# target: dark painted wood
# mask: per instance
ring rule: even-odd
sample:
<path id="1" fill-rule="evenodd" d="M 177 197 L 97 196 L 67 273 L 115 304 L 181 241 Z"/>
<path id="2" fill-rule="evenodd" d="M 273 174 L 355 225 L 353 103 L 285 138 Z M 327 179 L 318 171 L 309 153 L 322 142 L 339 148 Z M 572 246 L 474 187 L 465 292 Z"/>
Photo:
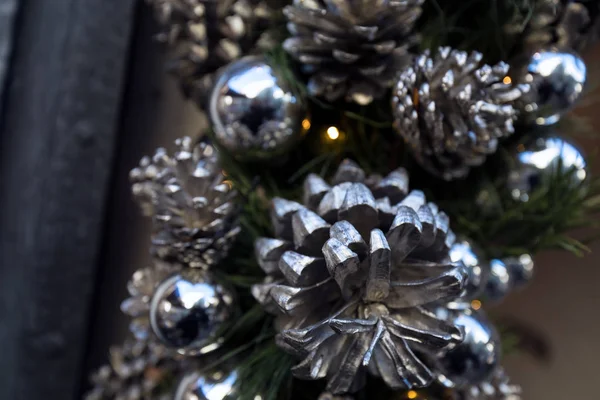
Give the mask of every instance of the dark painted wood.
<path id="1" fill-rule="evenodd" d="M 14 36 L 14 28 L 17 17 L 18 6 L 21 1 L 15 0 L 0 0 L 0 109 L 2 109 L 2 97 L 5 80 L 8 69 L 13 46 Z"/>
<path id="2" fill-rule="evenodd" d="M 0 358 L 0 399 L 74 399 L 80 382 L 92 294 L 101 242 L 120 108 L 124 74 L 133 19 L 134 0 L 22 0 L 14 48 L 0 129 L 0 339 L 2 346 Z"/>

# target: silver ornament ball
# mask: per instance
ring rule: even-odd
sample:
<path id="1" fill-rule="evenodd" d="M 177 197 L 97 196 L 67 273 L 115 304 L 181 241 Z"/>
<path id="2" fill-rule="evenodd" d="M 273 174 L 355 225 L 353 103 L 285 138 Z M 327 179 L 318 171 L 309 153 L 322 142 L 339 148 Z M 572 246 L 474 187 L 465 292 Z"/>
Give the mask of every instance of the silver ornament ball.
<path id="1" fill-rule="evenodd" d="M 177 388 L 175 395 L 174 400 L 233 400 L 239 397 L 235 387 L 239 376 L 235 370 L 231 372 L 218 371 L 207 374 L 203 374 L 199 372 L 193 372 L 189 373 L 182 378 Z"/>
<path id="2" fill-rule="evenodd" d="M 483 292 L 489 273 L 489 263 L 485 260 L 477 246 L 467 239 L 462 239 L 453 244 L 450 250 L 449 256 L 452 262 L 462 262 L 467 270 L 468 276 L 468 281 L 462 299 L 469 301 L 475 299 Z"/>
<path id="3" fill-rule="evenodd" d="M 498 365 L 500 354 L 500 343 L 499 336 L 492 325 L 482 313 L 471 310 L 461 313 L 452 313 L 453 323 L 460 327 L 464 333 L 464 341 L 438 358 L 439 367 L 443 374 L 439 376 L 439 381 L 445 386 L 455 388 L 464 388 L 484 382 L 492 375 Z"/>
<path id="4" fill-rule="evenodd" d="M 511 257 L 503 259 L 503 260 L 506 265 L 510 275 L 512 288 L 518 289 L 526 285 L 532 279 L 534 271 L 534 263 L 530 254 L 524 254 L 517 257 Z"/>
<path id="5" fill-rule="evenodd" d="M 560 173 L 569 174 L 573 187 L 581 184 L 587 176 L 585 159 L 580 151 L 574 146 L 558 136 L 552 135 L 538 135 L 517 146 L 514 158 L 514 163 L 509 173 L 507 185 L 513 198 L 520 201 L 528 201 L 532 193 L 541 186 L 543 182 L 560 168 Z"/>
<path id="6" fill-rule="evenodd" d="M 511 290 L 513 286 L 512 283 L 512 278 L 509 269 L 504 261 L 497 259 L 493 259 L 490 263 L 490 272 L 485 289 L 485 298 L 495 302 L 502 300 Z"/>
<path id="7" fill-rule="evenodd" d="M 160 340 L 169 347 L 176 348 L 179 353 L 187 355 L 205 354 L 219 347 L 222 340 L 219 336 L 224 325 L 232 319 L 235 313 L 234 308 L 234 294 L 232 290 L 215 281 L 211 274 L 206 271 L 195 269 L 186 269 L 169 277 L 159 284 L 152 298 L 150 308 L 150 323 L 153 331 Z"/>
<path id="8" fill-rule="evenodd" d="M 211 94 L 209 111 L 216 141 L 234 155 L 243 159 L 269 159 L 288 150 L 302 135 L 302 122 L 306 115 L 300 100 L 293 94 L 285 80 L 270 66 L 262 56 L 248 56 L 232 63 L 222 71 Z"/>
<path id="9" fill-rule="evenodd" d="M 522 81 L 529 84 L 531 88 L 528 94 L 523 97 L 522 108 L 525 120 L 540 125 L 550 125 L 556 123 L 564 113 L 568 111 L 579 99 L 583 91 L 587 74 L 585 62 L 574 52 L 563 50 L 558 50 L 552 48 L 535 52 L 529 61 Z"/>

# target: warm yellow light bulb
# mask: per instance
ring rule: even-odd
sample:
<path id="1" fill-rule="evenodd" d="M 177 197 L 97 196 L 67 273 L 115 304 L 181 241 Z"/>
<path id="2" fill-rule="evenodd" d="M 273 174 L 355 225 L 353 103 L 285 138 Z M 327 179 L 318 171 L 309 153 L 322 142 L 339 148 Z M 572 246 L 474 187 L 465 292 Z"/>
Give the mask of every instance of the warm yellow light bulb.
<path id="1" fill-rule="evenodd" d="M 333 126 L 332 126 L 328 128 L 326 132 L 328 136 L 331 140 L 337 140 L 340 136 L 340 132 L 337 127 Z"/>
<path id="2" fill-rule="evenodd" d="M 418 395 L 416 391 L 410 390 L 407 394 L 408 399 L 416 399 Z"/>
<path id="3" fill-rule="evenodd" d="M 311 123 L 309 119 L 307 118 L 305 118 L 302 122 L 302 126 L 304 130 L 309 130 L 311 127 Z"/>
<path id="4" fill-rule="evenodd" d="M 506 84 L 510 84 L 512 83 L 512 79 L 508 76 L 506 76 L 505 78 L 504 76 L 503 83 Z"/>
<path id="5" fill-rule="evenodd" d="M 481 308 L 482 304 L 480 300 L 473 300 L 471 303 L 471 307 L 475 310 L 479 310 Z"/>

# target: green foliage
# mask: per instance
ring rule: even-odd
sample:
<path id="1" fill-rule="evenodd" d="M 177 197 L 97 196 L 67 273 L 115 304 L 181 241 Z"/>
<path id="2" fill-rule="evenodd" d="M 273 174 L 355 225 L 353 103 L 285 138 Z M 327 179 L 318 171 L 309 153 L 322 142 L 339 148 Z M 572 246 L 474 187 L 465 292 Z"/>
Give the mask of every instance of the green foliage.
<path id="1" fill-rule="evenodd" d="M 519 51 L 519 40 L 533 14 L 536 4 L 548 0 L 469 0 L 465 1 L 455 0 L 429 0 L 425 2 L 424 11 L 419 29 L 423 37 L 421 48 L 435 48 L 446 45 L 465 50 L 476 50 L 483 53 L 487 62 L 496 62 L 513 58 Z"/>
<path id="2" fill-rule="evenodd" d="M 295 362 L 293 357 L 283 352 L 271 341 L 263 346 L 256 348 L 244 361 L 239 367 L 240 389 L 241 395 L 239 400 L 255 400 L 257 395 L 260 395 L 263 400 L 276 400 L 290 397 L 289 388 L 292 383 L 291 374 L 291 368 Z"/>

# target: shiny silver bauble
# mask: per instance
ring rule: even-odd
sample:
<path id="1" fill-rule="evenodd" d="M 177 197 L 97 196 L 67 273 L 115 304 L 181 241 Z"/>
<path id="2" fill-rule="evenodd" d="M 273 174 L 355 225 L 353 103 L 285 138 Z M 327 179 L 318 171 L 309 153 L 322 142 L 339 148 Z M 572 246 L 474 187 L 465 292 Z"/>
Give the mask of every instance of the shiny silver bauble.
<path id="1" fill-rule="evenodd" d="M 236 371 L 228 372 L 217 371 L 212 373 L 204 374 L 197 372 L 193 372 L 189 373 L 182 378 L 177 388 L 175 395 L 174 400 L 233 400 L 239 398 L 236 388 L 236 384 L 238 379 L 238 375 Z"/>
<path id="2" fill-rule="evenodd" d="M 462 239 L 456 241 L 450 249 L 449 256 L 452 262 L 462 262 L 467 270 L 468 275 L 468 279 L 465 291 L 461 298 L 468 301 L 475 299 L 483 292 L 489 273 L 489 263 L 483 256 L 477 246 L 467 239 Z"/>
<path id="3" fill-rule="evenodd" d="M 490 273 L 486 284 L 485 293 L 485 298 L 495 302 L 502 300 L 512 289 L 512 278 L 509 270 L 504 260 L 494 259 L 490 263 Z"/>
<path id="4" fill-rule="evenodd" d="M 556 123 L 564 113 L 568 111 L 578 100 L 583 92 L 587 74 L 585 62 L 576 53 L 566 50 L 558 50 L 553 48 L 538 51 L 531 56 L 521 81 L 530 84 L 530 91 L 523 98 L 521 109 L 525 120 L 540 125 L 550 125 Z"/>
<path id="5" fill-rule="evenodd" d="M 531 281 L 534 273 L 534 263 L 530 254 L 524 254 L 517 257 L 504 258 L 503 260 L 509 272 L 511 283 L 513 289 L 520 289 Z"/>
<path id="6" fill-rule="evenodd" d="M 528 201 L 532 193 L 541 186 L 544 181 L 558 172 L 568 174 L 569 178 L 574 186 L 581 184 L 587 176 L 585 159 L 579 150 L 565 140 L 555 135 L 538 135 L 526 140 L 518 145 L 514 157 L 514 163 L 510 168 L 507 185 L 514 200 Z"/>
<path id="7" fill-rule="evenodd" d="M 532 279 L 534 268 L 534 263 L 532 257 L 528 254 L 522 254 L 521 256 L 515 257 L 509 257 L 501 259 L 493 259 L 490 263 L 490 272 L 485 287 L 484 298 L 493 302 L 498 302 L 504 299 L 509 293 L 526 285 Z"/>
<path id="8" fill-rule="evenodd" d="M 306 115 L 304 108 L 285 80 L 270 66 L 262 56 L 248 56 L 232 63 L 222 71 L 211 94 L 209 112 L 217 143 L 239 158 L 252 159 L 269 159 L 285 152 L 302 136 L 302 122 Z"/>
<path id="9" fill-rule="evenodd" d="M 479 384 L 487 380 L 498 366 L 501 350 L 499 335 L 493 326 L 482 313 L 471 310 L 462 313 L 453 313 L 453 323 L 460 327 L 464 333 L 464 341 L 437 358 L 437 366 L 442 373 L 439 377 L 439 381 L 445 386 L 460 389 Z"/>
<path id="10" fill-rule="evenodd" d="M 234 316 L 234 292 L 222 284 L 216 282 L 209 272 L 197 269 L 186 269 L 171 276 L 159 284 L 153 295 L 150 306 L 150 321 L 153 332 L 165 345 L 178 350 L 181 354 L 190 355 L 205 354 L 219 347 L 222 341 L 220 335 L 225 324 L 231 321 Z"/>

